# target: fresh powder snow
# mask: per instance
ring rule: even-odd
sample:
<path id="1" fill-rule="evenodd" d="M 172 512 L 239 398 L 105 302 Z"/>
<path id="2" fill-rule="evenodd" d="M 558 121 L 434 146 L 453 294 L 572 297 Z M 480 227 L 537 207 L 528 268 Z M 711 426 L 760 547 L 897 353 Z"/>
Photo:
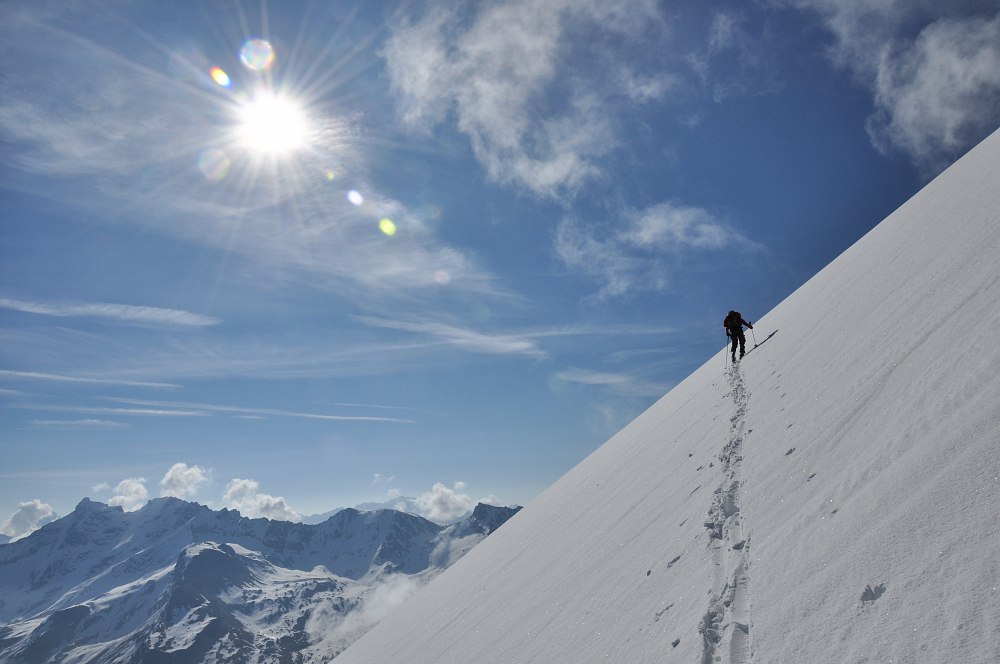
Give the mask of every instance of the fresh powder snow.
<path id="1" fill-rule="evenodd" d="M 752 312 L 742 311 L 755 325 L 747 356 L 734 367 L 721 352 L 557 482 L 514 518 L 336 659 L 337 664 L 364 664 L 665 663 L 1000 662 L 1000 294 L 1000 133 L 994 133 L 758 322 Z"/>

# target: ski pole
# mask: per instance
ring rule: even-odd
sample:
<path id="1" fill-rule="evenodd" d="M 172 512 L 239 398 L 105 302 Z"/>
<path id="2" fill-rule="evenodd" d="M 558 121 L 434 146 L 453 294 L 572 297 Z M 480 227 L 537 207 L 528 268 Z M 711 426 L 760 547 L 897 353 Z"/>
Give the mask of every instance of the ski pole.
<path id="1" fill-rule="evenodd" d="M 749 328 L 751 329 L 751 333 L 754 340 L 754 343 L 755 347 L 758 346 L 753 329 L 754 328 Z"/>
<path id="2" fill-rule="evenodd" d="M 728 359 L 729 353 L 730 339 L 728 335 L 727 336 L 727 341 L 725 347 L 724 346 L 725 364 L 726 368 L 728 368 Z"/>

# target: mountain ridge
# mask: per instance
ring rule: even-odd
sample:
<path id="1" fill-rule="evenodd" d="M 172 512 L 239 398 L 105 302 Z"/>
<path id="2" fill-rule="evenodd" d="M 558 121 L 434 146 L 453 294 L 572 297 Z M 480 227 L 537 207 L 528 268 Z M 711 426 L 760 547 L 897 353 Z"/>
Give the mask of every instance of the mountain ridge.
<path id="1" fill-rule="evenodd" d="M 403 588 L 408 595 L 485 538 L 482 520 L 501 524 L 518 510 L 483 506 L 475 511 L 479 518 L 446 527 L 414 515 L 390 510 L 343 510 L 317 526 L 244 517 L 234 510 L 219 510 L 174 498 L 157 498 L 133 513 L 84 498 L 72 513 L 13 543 L 0 546 L 0 661 L 153 662 L 166 658 L 181 661 L 326 661 L 374 622 L 371 618 L 356 619 L 353 614 L 368 615 L 383 588 Z"/>

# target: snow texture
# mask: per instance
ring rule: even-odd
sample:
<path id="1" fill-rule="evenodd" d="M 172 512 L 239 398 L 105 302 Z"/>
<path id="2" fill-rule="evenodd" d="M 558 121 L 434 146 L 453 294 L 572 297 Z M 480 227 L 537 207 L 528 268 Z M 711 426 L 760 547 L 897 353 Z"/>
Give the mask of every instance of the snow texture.
<path id="1" fill-rule="evenodd" d="M 552 486 L 499 530 L 342 654 L 336 664 L 469 664 L 628 662 L 724 662 L 946 662 L 953 664 L 1000 662 L 1000 344 L 1000 131 L 974 149 L 754 325 L 758 345 L 734 368 L 721 352 Z"/>

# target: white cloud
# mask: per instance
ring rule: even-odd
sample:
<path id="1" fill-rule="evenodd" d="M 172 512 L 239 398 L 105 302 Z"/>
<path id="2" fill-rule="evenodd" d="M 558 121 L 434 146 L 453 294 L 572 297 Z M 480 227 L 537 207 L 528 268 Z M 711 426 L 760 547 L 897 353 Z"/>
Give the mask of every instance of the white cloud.
<path id="1" fill-rule="evenodd" d="M 17 510 L 0 528 L 0 533 L 9 537 L 12 541 L 27 536 L 45 524 L 55 520 L 57 516 L 51 506 L 38 499 L 20 503 Z"/>
<path id="2" fill-rule="evenodd" d="M 92 492 L 99 493 L 110 490 L 111 486 L 106 482 L 101 482 L 91 487 Z"/>
<path id="3" fill-rule="evenodd" d="M 221 319 L 180 310 L 143 306 L 103 303 L 40 303 L 0 297 L 0 308 L 35 314 L 57 317 L 80 317 L 103 318 L 129 323 L 175 327 L 204 327 L 220 324 Z"/>
<path id="4" fill-rule="evenodd" d="M 670 76 L 660 78 L 627 65 L 620 47 L 652 33 L 663 23 L 655 2 L 645 0 L 611 3 L 594 0 L 513 0 L 503 3 L 434 5 L 417 19 L 398 18 L 383 50 L 392 85 L 401 101 L 403 118 L 410 126 L 428 129 L 452 117 L 459 131 L 468 136 L 476 156 L 494 181 L 514 184 L 541 195 L 558 196 L 569 193 L 601 172 L 596 161 L 616 147 L 619 133 L 615 118 L 619 96 L 633 102 L 660 98 L 670 86 Z M 573 66 L 581 57 L 571 49 L 574 36 L 585 34 L 590 61 Z"/>
<path id="5" fill-rule="evenodd" d="M 875 82 L 875 97 L 877 112 L 868 123 L 869 133 L 875 145 L 885 153 L 893 146 L 912 156 L 930 175 L 945 168 L 951 160 L 973 145 L 1000 124 L 1000 13 L 989 22 L 976 19 L 939 21 L 925 28 L 909 49 L 894 58 L 887 58 L 880 63 Z"/>
<path id="6" fill-rule="evenodd" d="M 185 499 L 189 499 L 195 497 L 202 486 L 210 481 L 207 471 L 196 465 L 190 467 L 183 463 L 175 463 L 167 472 L 160 481 L 161 491 L 160 496 L 170 496 Z"/>
<path id="7" fill-rule="evenodd" d="M 262 517 L 274 520 L 291 521 L 301 521 L 301 515 L 289 507 L 284 498 L 258 492 L 259 484 L 256 480 L 235 478 L 228 483 L 223 499 L 227 507 L 238 510 L 242 515 L 252 518 Z"/>
<path id="8" fill-rule="evenodd" d="M 690 248 L 712 250 L 720 249 L 743 239 L 733 229 L 727 227 L 703 209 L 690 206 L 680 206 L 668 203 L 663 203 L 632 214 L 626 227 L 619 235 L 622 241 L 638 248 L 660 251 L 669 251 Z"/>
<path id="9" fill-rule="evenodd" d="M 487 496 L 479 498 L 476 503 L 481 503 L 487 505 L 498 507 L 503 505 L 495 495 L 491 494 Z"/>
<path id="10" fill-rule="evenodd" d="M 413 509 L 421 516 L 433 522 L 444 523 L 454 520 L 473 510 L 478 501 L 465 493 L 467 486 L 464 482 L 458 481 L 450 488 L 439 482 L 434 484 L 431 490 L 416 497 L 413 502 Z M 492 495 L 489 499 L 496 500 Z"/>
<path id="11" fill-rule="evenodd" d="M 937 172 L 997 127 L 1000 122 L 1000 10 L 996 2 L 971 0 L 953 2 L 850 0 L 782 0 L 784 4 L 818 13 L 835 40 L 830 54 L 834 62 L 847 70 L 871 90 L 877 108 L 867 125 L 874 145 L 884 152 L 893 148 L 904 153 L 929 176 Z"/>
<path id="12" fill-rule="evenodd" d="M 148 499 L 148 492 L 145 484 L 147 479 L 143 478 L 128 478 L 118 483 L 113 490 L 113 496 L 107 503 L 112 506 L 120 506 L 126 511 L 135 511 L 143 507 L 146 503 Z"/>
<path id="13" fill-rule="evenodd" d="M 761 247 L 704 209 L 670 203 L 662 203 L 643 210 L 628 210 L 621 214 L 620 228 L 585 227 L 572 218 L 565 218 L 557 228 L 555 249 L 557 257 L 567 266 L 593 278 L 601 284 L 598 298 L 619 297 L 646 290 L 664 290 L 669 287 L 671 273 L 684 253 L 692 251 L 718 251 L 730 248 L 757 250 Z"/>

